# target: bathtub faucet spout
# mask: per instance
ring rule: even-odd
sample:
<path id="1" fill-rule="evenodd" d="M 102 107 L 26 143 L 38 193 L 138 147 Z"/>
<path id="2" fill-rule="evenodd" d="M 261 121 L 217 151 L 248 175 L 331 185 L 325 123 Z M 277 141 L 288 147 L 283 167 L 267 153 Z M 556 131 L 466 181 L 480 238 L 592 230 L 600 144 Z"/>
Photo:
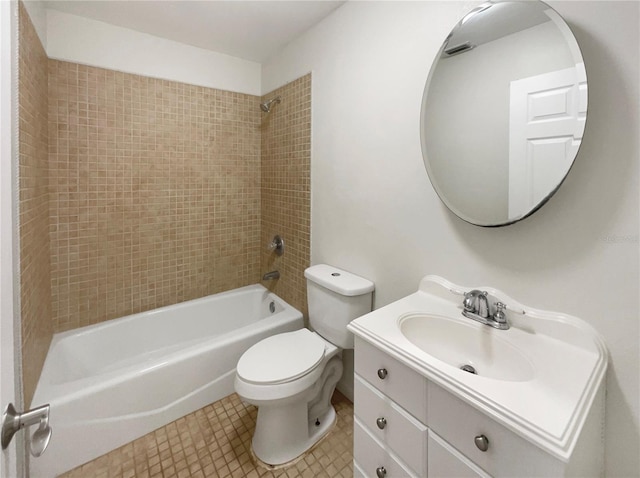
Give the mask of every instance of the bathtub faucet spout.
<path id="1" fill-rule="evenodd" d="M 269 280 L 275 280 L 280 278 L 280 272 L 278 271 L 270 271 L 272 272 L 265 273 L 263 276 L 262 280 L 268 281 Z"/>

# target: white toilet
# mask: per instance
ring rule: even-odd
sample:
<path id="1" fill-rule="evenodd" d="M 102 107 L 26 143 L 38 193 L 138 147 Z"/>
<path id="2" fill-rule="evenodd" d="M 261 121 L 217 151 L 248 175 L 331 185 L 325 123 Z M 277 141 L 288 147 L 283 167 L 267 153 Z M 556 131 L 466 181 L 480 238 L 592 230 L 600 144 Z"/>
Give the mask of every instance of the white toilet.
<path id="1" fill-rule="evenodd" d="M 235 390 L 243 400 L 258 407 L 258 417 L 252 442 L 254 454 L 263 462 L 272 465 L 278 465 L 291 461 L 313 446 L 328 431 L 335 421 L 335 411 L 331 403 L 331 397 L 342 374 L 341 349 L 353 349 L 353 335 L 345 329 L 349 322 L 371 310 L 374 285 L 371 281 L 328 265 L 321 264 L 306 269 L 309 321 L 313 331 L 306 329 L 275 335 L 264 339 L 247 350 L 239 360 L 235 380 Z"/>

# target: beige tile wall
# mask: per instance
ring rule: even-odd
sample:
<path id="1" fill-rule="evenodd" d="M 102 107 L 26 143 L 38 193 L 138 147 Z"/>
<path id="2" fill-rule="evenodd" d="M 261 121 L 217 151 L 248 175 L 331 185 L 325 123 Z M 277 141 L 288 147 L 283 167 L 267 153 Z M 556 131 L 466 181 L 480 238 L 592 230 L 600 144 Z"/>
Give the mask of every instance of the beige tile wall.
<path id="1" fill-rule="evenodd" d="M 281 278 L 277 281 L 262 283 L 307 315 L 306 283 L 303 270 L 309 266 L 310 256 L 310 169 L 311 135 L 311 73 L 300 78 L 264 96 L 262 102 L 280 95 L 282 103 L 273 105 L 270 113 L 263 113 L 262 126 L 262 175 L 261 192 L 262 196 L 261 235 L 262 244 L 261 265 L 263 273 L 272 270 L 280 270 Z M 268 244 L 276 233 L 285 240 L 285 254 L 280 257 L 268 251 L 264 245 Z"/>
<path id="2" fill-rule="evenodd" d="M 51 310 L 51 290 L 49 224 L 49 201 L 47 164 L 48 146 L 47 111 L 47 57 L 24 6 L 21 2 L 19 9 L 19 208 L 21 318 L 23 389 L 25 407 L 30 405 L 52 337 Z"/>
<path id="3" fill-rule="evenodd" d="M 54 60 L 49 60 L 49 142 L 51 269 L 54 331 L 63 331 L 257 282 L 260 272 L 260 168 L 260 98 Z"/>

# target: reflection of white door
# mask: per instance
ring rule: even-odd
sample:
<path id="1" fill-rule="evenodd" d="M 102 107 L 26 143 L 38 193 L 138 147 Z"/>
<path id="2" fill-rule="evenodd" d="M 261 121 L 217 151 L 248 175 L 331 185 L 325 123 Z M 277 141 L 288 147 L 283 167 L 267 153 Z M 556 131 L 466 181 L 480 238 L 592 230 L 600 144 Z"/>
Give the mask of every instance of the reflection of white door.
<path id="1" fill-rule="evenodd" d="M 586 72 L 582 63 L 573 68 L 556 71 L 511 82 L 510 97 L 509 181 L 509 219 L 516 219 L 524 216 L 549 195 L 564 177 L 570 168 L 581 141 L 586 119 L 587 95 Z"/>
<path id="2" fill-rule="evenodd" d="M 12 74 L 11 70 L 13 45 L 12 36 L 12 15 L 15 4 L 12 2 L 0 1 L 0 373 L 0 406 L 3 412 L 10 401 L 20 407 L 21 403 L 16 403 L 14 377 L 13 316 L 14 312 L 13 281 L 13 233 L 12 229 L 13 207 L 12 183 L 14 176 L 12 169 Z M 0 477 L 8 478 L 17 476 L 16 438 L 11 445 L 0 454 Z"/>

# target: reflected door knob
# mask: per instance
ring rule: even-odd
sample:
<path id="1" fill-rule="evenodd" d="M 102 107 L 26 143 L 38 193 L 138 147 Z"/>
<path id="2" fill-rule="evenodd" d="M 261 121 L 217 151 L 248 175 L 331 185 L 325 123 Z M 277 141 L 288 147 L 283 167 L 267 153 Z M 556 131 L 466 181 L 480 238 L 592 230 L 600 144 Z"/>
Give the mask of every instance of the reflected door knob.
<path id="1" fill-rule="evenodd" d="M 383 466 L 376 468 L 376 474 L 378 478 L 383 478 L 385 477 L 387 472 L 385 468 Z"/>
<path id="2" fill-rule="evenodd" d="M 480 451 L 485 452 L 488 450 L 489 446 L 489 442 L 488 438 L 484 435 L 479 435 L 474 438 L 474 441 L 476 446 Z"/>
<path id="3" fill-rule="evenodd" d="M 384 379 L 387 377 L 388 373 L 386 369 L 384 368 L 380 368 L 382 369 L 378 369 L 377 374 L 380 379 Z"/>
<path id="4" fill-rule="evenodd" d="M 386 419 L 383 417 L 381 417 L 376 420 L 376 423 L 379 429 L 383 429 L 386 427 L 387 423 Z"/>

